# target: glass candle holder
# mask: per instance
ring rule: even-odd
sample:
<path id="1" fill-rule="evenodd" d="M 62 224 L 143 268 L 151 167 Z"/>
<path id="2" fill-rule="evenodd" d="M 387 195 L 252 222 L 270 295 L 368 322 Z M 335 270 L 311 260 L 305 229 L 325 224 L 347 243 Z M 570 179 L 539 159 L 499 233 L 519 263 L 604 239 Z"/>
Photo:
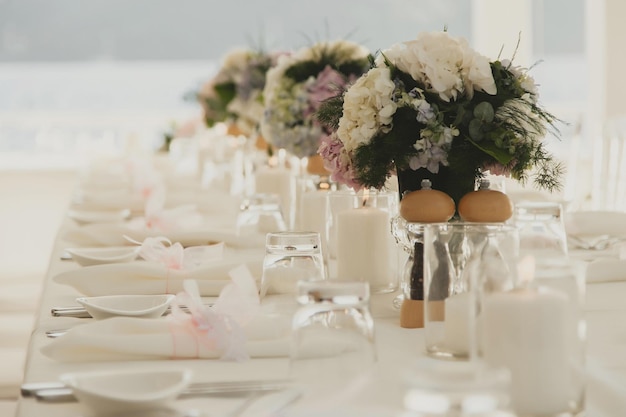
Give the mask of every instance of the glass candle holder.
<path id="1" fill-rule="evenodd" d="M 371 293 L 383 293 L 395 291 L 397 284 L 397 262 L 393 237 L 391 233 L 391 219 L 397 211 L 397 196 L 393 193 L 380 192 L 367 190 L 362 194 L 346 192 L 332 192 L 328 194 L 330 212 L 328 229 L 329 247 L 332 257 L 333 251 L 336 258 L 336 273 L 330 278 L 346 281 L 360 281 L 369 283 Z"/>
<path id="2" fill-rule="evenodd" d="M 534 264 L 531 257 L 521 261 L 533 267 L 519 267 L 531 272 L 520 274 L 523 284 L 512 290 L 492 293 L 485 296 L 482 304 L 481 343 L 484 360 L 491 365 L 507 367 L 510 371 L 512 379 L 512 407 L 519 416 L 556 416 L 577 415 L 584 407 L 584 366 L 586 331 L 583 312 L 584 292 L 584 269 L 581 264 L 568 261 Z"/>

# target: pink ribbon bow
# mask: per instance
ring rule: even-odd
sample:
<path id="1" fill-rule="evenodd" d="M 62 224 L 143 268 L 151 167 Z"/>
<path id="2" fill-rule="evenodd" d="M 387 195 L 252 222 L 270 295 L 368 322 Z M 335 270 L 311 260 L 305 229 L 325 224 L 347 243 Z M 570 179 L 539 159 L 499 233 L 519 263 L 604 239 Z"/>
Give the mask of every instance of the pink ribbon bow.
<path id="1" fill-rule="evenodd" d="M 192 280 L 185 280 L 183 284 L 185 291 L 178 294 L 172 306 L 172 314 L 168 317 L 173 326 L 174 347 L 176 345 L 176 331 L 194 334 L 197 345 L 197 353 L 200 345 L 220 353 L 220 360 L 243 361 L 249 359 L 246 347 L 246 336 L 243 328 L 257 315 L 261 306 L 255 281 L 246 266 L 240 266 L 229 272 L 232 281 L 222 290 L 214 306 L 210 307 L 203 304 L 196 281 Z M 188 306 L 189 315 L 181 309 L 180 305 Z"/>

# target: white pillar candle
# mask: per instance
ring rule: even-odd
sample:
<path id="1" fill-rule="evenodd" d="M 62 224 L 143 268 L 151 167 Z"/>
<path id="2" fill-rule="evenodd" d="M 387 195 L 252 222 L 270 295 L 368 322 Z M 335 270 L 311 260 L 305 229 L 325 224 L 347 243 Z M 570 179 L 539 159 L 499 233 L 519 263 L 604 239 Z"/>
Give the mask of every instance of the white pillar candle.
<path id="1" fill-rule="evenodd" d="M 482 349 L 485 360 L 490 364 L 496 366 L 504 366 L 510 369 L 512 378 L 512 400 L 514 410 L 521 415 L 555 415 L 567 410 L 571 392 L 572 369 L 568 363 L 570 357 L 567 336 L 567 328 L 572 325 L 573 318 L 568 307 L 568 297 L 563 293 L 543 288 L 537 289 L 518 289 L 507 292 L 488 294 L 484 298 L 482 314 Z"/>
<path id="2" fill-rule="evenodd" d="M 445 313 L 444 324 L 444 347 L 456 355 L 465 355 L 469 354 L 470 322 L 470 293 L 465 293 L 455 294 L 445 299 L 444 304 Z"/>
<path id="3" fill-rule="evenodd" d="M 294 216 L 295 180 L 289 169 L 278 167 L 265 167 L 258 170 L 255 176 L 255 193 L 275 194 L 280 197 L 281 207 L 284 218 L 289 229 L 291 229 Z"/>
<path id="4" fill-rule="evenodd" d="M 353 281 L 353 280 L 369 282 L 373 293 L 380 289 L 386 289 L 390 280 L 390 258 L 388 240 L 388 236 L 390 232 L 390 221 L 388 213 L 374 207 L 365 206 L 342 211 L 337 214 L 337 279 Z"/>

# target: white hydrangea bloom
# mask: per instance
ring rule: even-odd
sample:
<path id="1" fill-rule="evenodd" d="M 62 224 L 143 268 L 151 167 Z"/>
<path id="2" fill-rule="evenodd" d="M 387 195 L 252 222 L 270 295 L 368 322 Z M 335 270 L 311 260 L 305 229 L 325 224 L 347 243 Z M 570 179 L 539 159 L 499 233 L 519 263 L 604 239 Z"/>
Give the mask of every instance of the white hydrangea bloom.
<path id="1" fill-rule="evenodd" d="M 339 127 L 337 131 L 337 136 L 343 143 L 348 152 L 352 151 L 361 145 L 370 143 L 373 137 L 382 129 L 390 129 L 397 105 L 392 99 L 395 86 L 390 77 L 390 70 L 386 68 L 374 68 L 356 81 L 353 86 L 349 88 L 344 97 L 343 114 L 339 122 Z"/>
<path id="2" fill-rule="evenodd" d="M 242 73 L 248 64 L 250 57 L 250 51 L 245 49 L 235 49 L 227 54 L 224 59 L 222 65 L 221 72 L 229 77 L 232 82 L 239 83 L 242 81 Z"/>
<path id="3" fill-rule="evenodd" d="M 471 98 L 475 89 L 491 94 L 496 94 L 496 86 L 491 71 L 489 60 L 471 49 L 465 39 L 452 37 L 446 32 L 428 32 L 419 34 L 416 39 L 395 45 L 391 48 L 383 52 L 384 56 L 401 70 L 425 86 L 428 91 L 438 93 L 441 99 L 445 101 L 455 100 L 461 94 L 466 94 Z M 382 56 L 377 60 L 377 65 L 382 65 L 384 61 Z"/>

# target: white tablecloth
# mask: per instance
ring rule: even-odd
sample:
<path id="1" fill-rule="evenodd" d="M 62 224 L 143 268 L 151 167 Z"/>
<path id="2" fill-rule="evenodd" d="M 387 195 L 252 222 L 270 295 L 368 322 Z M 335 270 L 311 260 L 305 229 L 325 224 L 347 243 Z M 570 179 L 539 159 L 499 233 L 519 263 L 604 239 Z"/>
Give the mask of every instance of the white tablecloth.
<path id="1" fill-rule="evenodd" d="M 419 329 L 404 329 L 399 327 L 399 313 L 392 309 L 391 302 L 395 294 L 373 296 L 372 311 L 376 319 L 376 341 L 379 361 L 372 373 L 357 386 L 352 386 L 321 399 L 309 392 L 284 413 L 288 416 L 392 416 L 402 412 L 402 401 L 405 390 L 405 376 L 416 359 L 424 354 L 423 331 Z M 68 243 L 58 239 L 52 254 L 36 326 L 31 339 L 25 375 L 25 382 L 55 381 L 64 372 L 121 368 L 147 369 L 155 366 L 177 368 L 186 367 L 194 370 L 194 382 L 218 380 L 281 378 L 288 377 L 288 358 L 270 359 L 255 359 L 242 363 L 226 362 L 215 360 L 144 361 L 115 363 L 62 363 L 53 361 L 40 353 L 41 347 L 51 342 L 44 334 L 47 330 L 68 328 L 86 323 L 86 319 L 50 317 L 50 308 L 57 306 L 75 305 L 75 298 L 80 295 L 71 287 L 52 282 L 52 277 L 61 272 L 81 267 L 73 262 L 61 261 L 59 257 Z M 587 284 L 588 368 L 587 415 L 595 417 L 616 417 L 626 415 L 626 301 L 626 282 Z M 16 417 L 74 417 L 90 415 L 77 403 L 57 404 L 38 403 L 34 398 L 21 398 Z M 211 411 L 211 416 L 232 409 L 240 399 L 206 397 L 176 401 L 176 407 L 182 409 L 194 408 Z M 332 379 L 332 375 L 320 375 L 320 378 Z M 58 235 L 63 234 L 66 224 Z"/>

